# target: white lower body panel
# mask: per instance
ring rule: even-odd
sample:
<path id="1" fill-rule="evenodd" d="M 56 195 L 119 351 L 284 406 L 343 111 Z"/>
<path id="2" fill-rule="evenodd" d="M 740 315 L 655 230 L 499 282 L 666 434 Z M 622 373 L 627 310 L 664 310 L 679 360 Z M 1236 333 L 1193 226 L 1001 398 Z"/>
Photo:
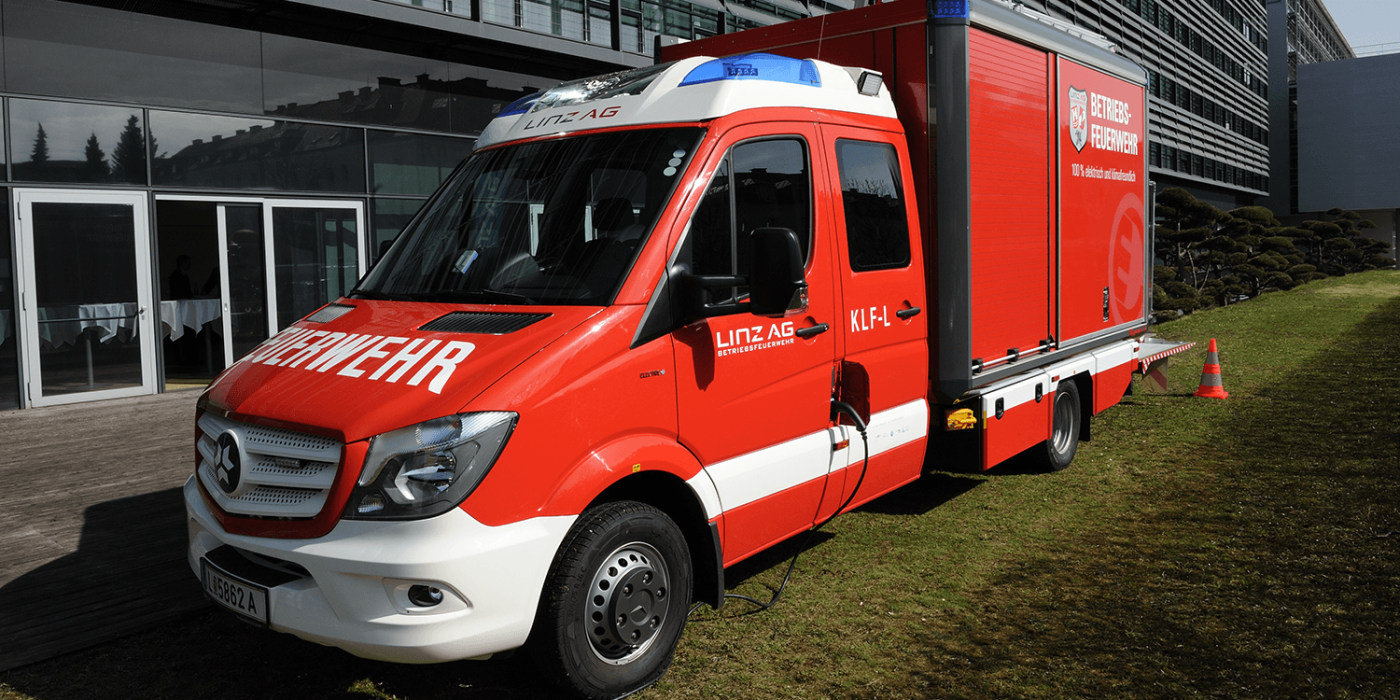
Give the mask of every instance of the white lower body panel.
<path id="1" fill-rule="evenodd" d="M 261 557 L 289 562 L 305 569 L 310 575 L 268 589 L 270 628 L 318 643 L 335 646 L 361 657 L 403 663 L 434 663 L 489 655 L 522 646 L 528 636 L 550 563 L 576 516 L 542 517 L 498 527 L 485 526 L 458 508 L 426 520 L 391 522 L 341 520 L 326 536 L 310 539 L 278 539 L 233 535 L 223 532 L 191 478 L 184 487 L 189 533 L 188 563 L 199 576 L 201 558 L 224 544 Z M 443 603 L 420 609 L 407 600 L 406 589 L 417 582 L 442 589 Z"/>

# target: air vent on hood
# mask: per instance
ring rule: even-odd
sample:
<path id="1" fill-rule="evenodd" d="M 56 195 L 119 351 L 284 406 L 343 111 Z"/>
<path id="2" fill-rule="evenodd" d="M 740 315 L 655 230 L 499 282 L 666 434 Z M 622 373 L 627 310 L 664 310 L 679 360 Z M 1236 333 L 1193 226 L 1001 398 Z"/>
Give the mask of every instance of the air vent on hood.
<path id="1" fill-rule="evenodd" d="M 504 313 L 482 312 L 454 312 L 434 320 L 422 326 L 419 330 L 428 331 L 504 335 L 520 330 L 551 315 L 547 313 Z"/>
<path id="2" fill-rule="evenodd" d="M 355 308 L 354 306 L 338 304 L 329 304 L 310 316 L 306 317 L 306 321 L 317 323 L 327 323 L 342 316 Z"/>

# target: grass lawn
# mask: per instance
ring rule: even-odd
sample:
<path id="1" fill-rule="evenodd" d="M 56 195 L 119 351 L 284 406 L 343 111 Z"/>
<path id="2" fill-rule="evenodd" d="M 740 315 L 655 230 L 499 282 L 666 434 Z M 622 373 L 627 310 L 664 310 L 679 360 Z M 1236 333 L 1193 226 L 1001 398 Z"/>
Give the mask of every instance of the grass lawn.
<path id="1" fill-rule="evenodd" d="M 1195 350 L 1174 358 L 1170 394 L 1131 396 L 1094 420 L 1094 434 L 1066 472 L 1039 475 L 1016 460 L 986 474 L 936 473 L 829 524 L 802 557 L 782 602 L 766 613 L 739 602 L 692 616 L 670 673 L 637 698 L 1249 698 L 1375 698 L 1400 696 L 1400 272 L 1385 271 L 1335 278 L 1157 326 L 1160 336 L 1199 343 Z M 0 700 L 142 698 L 550 698 L 523 657 L 418 668 L 377 663 L 242 625 L 227 615 L 210 612 L 102 647 L 0 674 Z M 730 590 L 765 599 L 779 582 L 794 545 L 790 543 L 728 571 Z M 1193 399 L 1207 339 L 1217 337 L 1228 401 Z"/>

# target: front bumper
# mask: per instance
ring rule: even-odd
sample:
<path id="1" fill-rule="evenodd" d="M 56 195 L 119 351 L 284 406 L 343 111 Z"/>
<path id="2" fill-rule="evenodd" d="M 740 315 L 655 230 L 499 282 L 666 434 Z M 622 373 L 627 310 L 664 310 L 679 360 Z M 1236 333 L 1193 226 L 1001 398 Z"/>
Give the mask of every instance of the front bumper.
<path id="1" fill-rule="evenodd" d="M 549 565 L 576 517 L 540 517 L 499 527 L 484 526 L 459 508 L 430 519 L 403 522 L 341 521 L 326 536 L 310 539 L 278 539 L 232 535 L 221 530 L 192 477 L 184 486 L 189 533 L 188 563 L 198 577 L 201 558 L 226 545 L 255 562 L 299 573 L 292 581 L 267 587 L 271 628 L 314 642 L 339 647 L 360 657 L 404 663 L 432 663 L 484 656 L 523 646 L 532 624 Z M 421 609 L 407 600 L 406 589 L 415 582 L 435 586 L 445 593 L 442 604 Z"/>

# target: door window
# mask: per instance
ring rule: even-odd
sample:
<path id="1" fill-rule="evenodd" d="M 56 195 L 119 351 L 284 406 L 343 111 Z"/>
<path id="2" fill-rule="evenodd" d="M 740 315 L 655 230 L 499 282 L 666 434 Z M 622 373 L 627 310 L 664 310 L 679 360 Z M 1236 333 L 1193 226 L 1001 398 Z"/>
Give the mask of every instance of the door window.
<path id="1" fill-rule="evenodd" d="M 910 262 L 910 245 L 896 150 L 891 144 L 838 139 L 835 144 L 841 187 L 850 265 L 853 271 L 864 271 L 907 267 Z"/>
<path id="2" fill-rule="evenodd" d="M 688 239 L 678 261 L 690 264 L 693 272 L 700 275 L 746 275 L 750 273 L 752 250 L 751 235 L 754 230 L 766 227 L 790 228 L 798 234 L 805 262 L 809 258 L 812 230 L 811 176 L 805 143 L 796 137 L 742 143 L 734 147 L 720 164 L 693 215 Z M 730 300 L 745 294 L 743 287 L 728 291 Z M 713 302 L 724 301 L 726 292 L 719 290 Z"/>

